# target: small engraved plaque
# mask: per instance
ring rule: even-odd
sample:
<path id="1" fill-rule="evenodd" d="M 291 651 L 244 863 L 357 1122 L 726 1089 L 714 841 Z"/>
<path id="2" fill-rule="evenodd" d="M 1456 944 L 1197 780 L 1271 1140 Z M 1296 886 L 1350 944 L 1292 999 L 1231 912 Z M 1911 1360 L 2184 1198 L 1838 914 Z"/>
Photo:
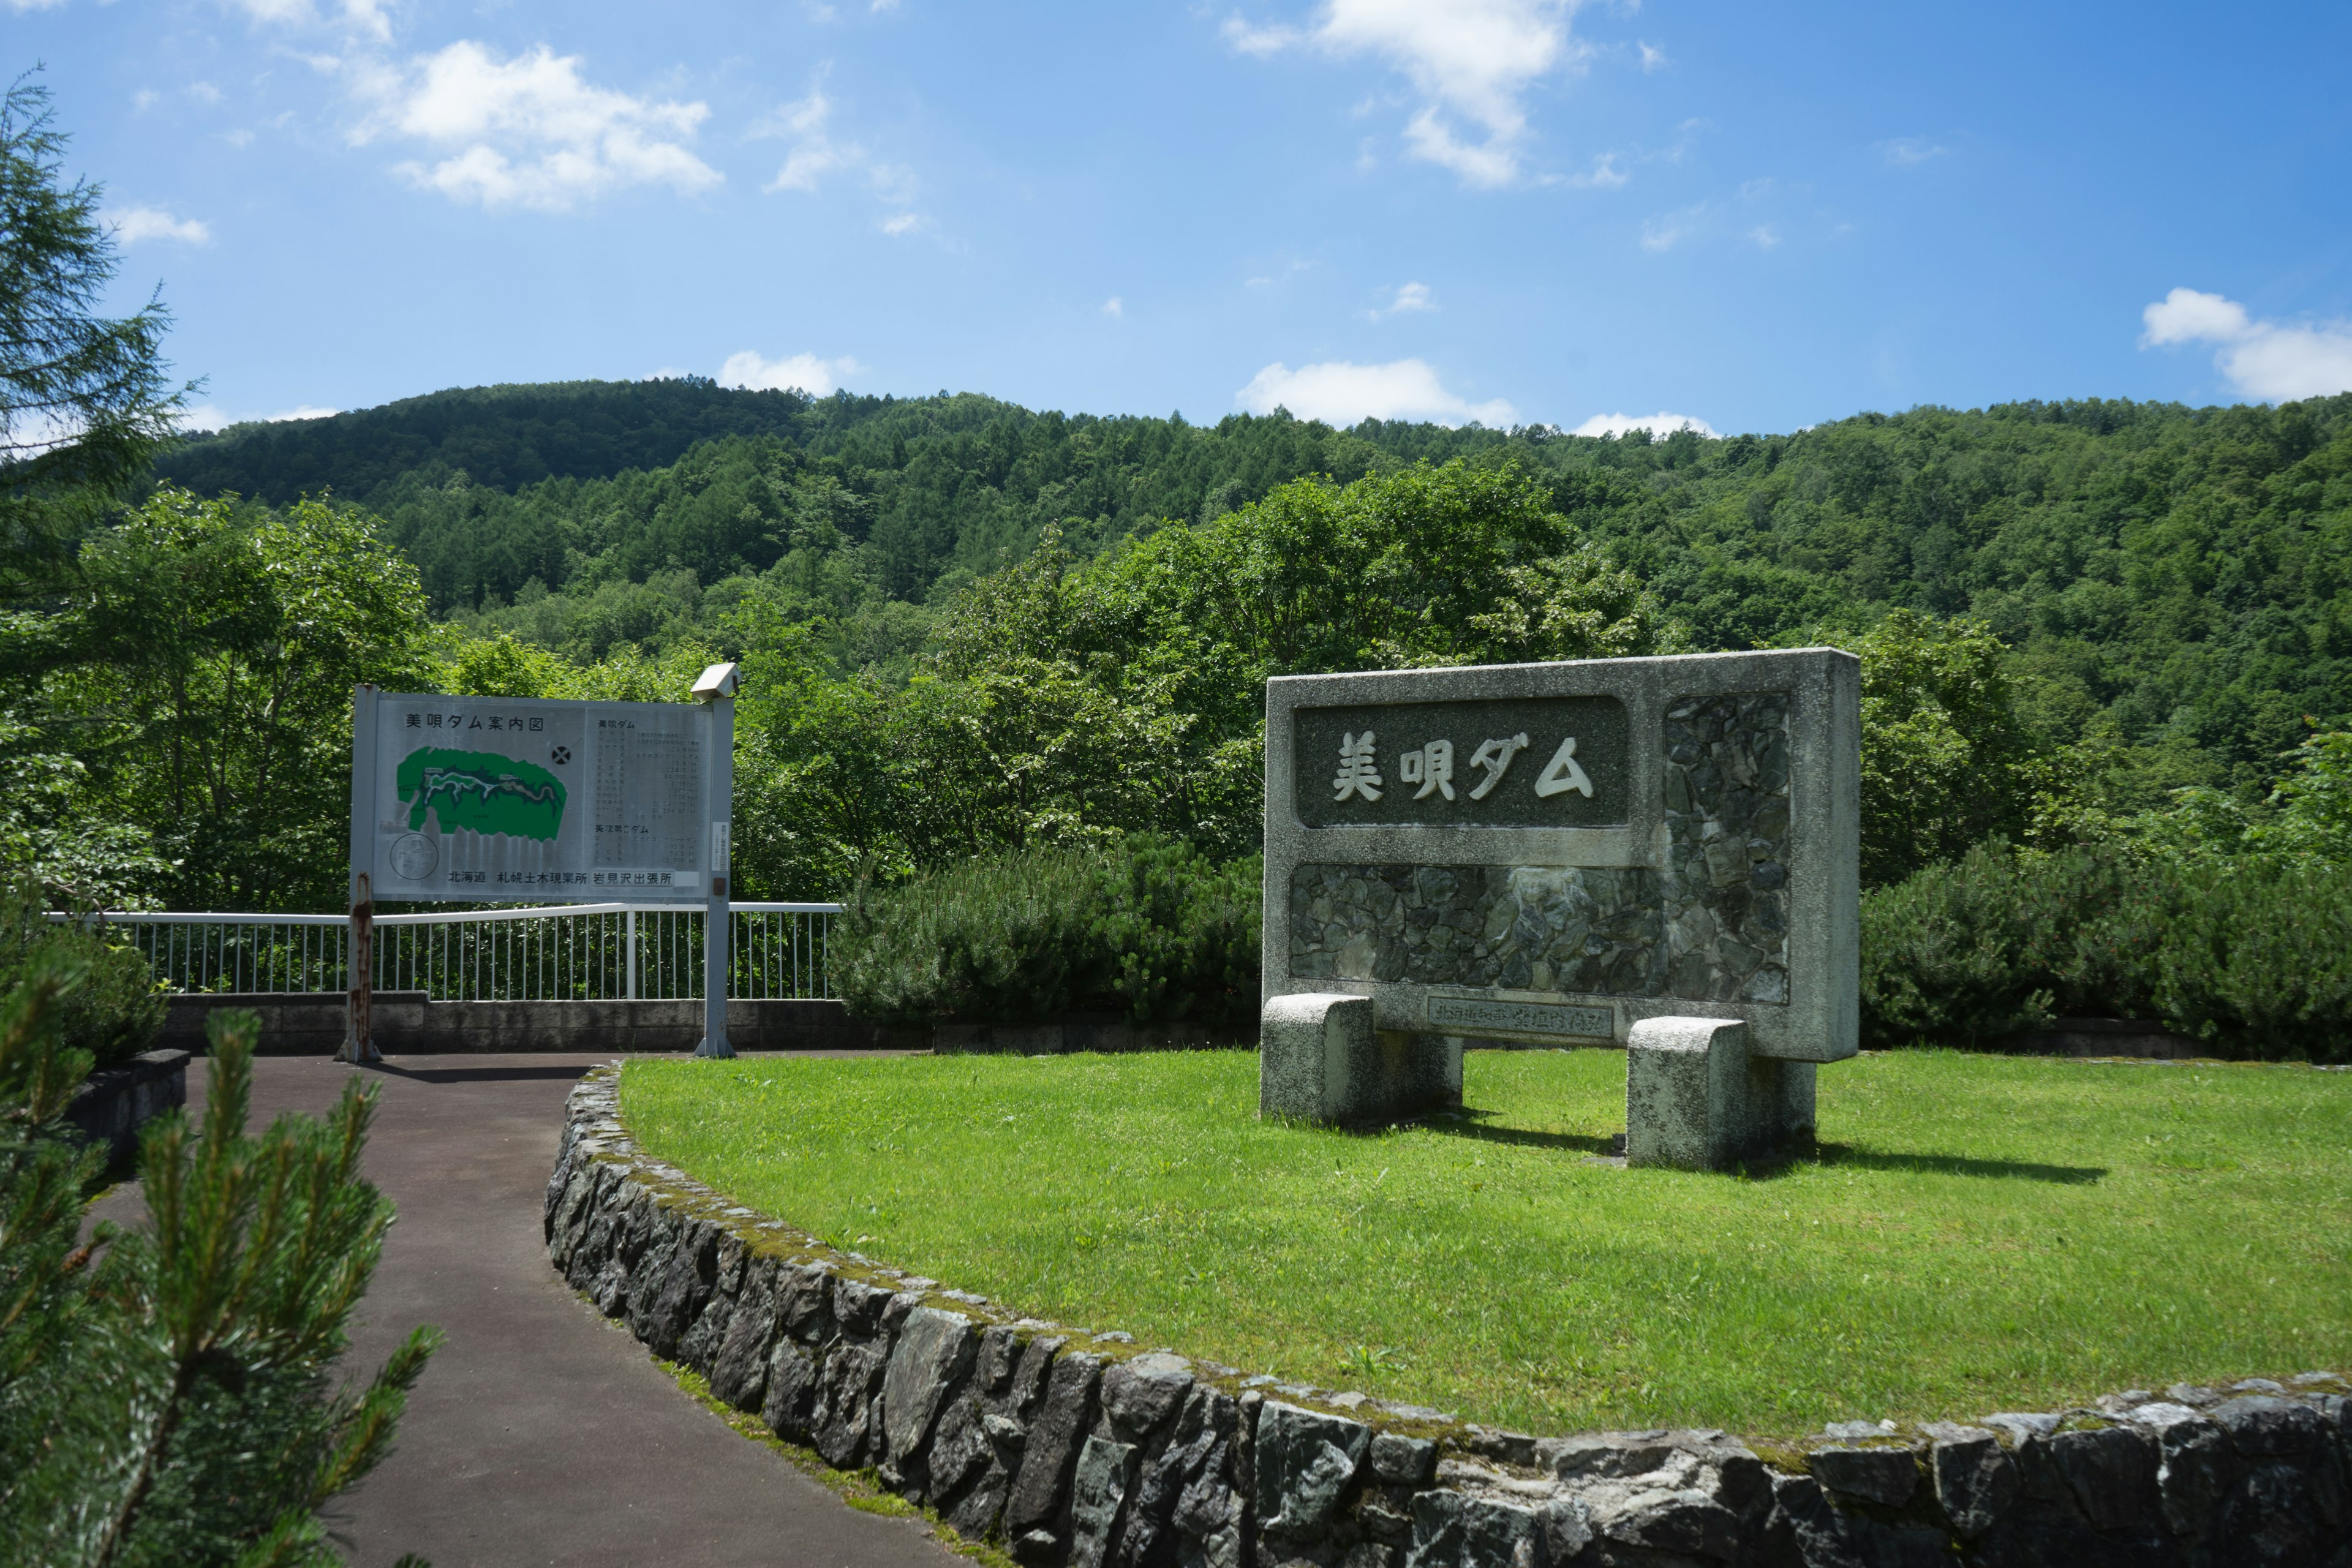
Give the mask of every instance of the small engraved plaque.
<path id="1" fill-rule="evenodd" d="M 1614 1038 L 1613 1016 L 1610 1009 L 1567 1005 L 1432 995 L 1428 1002 L 1428 1019 L 1433 1027 L 1443 1026 L 1447 1033 L 1493 1030 L 1604 1039 Z"/>

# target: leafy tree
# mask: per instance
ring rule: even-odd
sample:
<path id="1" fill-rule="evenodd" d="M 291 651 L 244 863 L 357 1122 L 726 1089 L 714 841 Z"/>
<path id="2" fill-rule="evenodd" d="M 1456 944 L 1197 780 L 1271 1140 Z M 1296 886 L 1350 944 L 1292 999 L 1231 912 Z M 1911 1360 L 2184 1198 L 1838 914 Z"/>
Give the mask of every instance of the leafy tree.
<path id="1" fill-rule="evenodd" d="M 2175 791 L 2168 807 L 2118 822 L 2116 830 L 2145 849 L 2179 860 L 2208 861 L 2252 857 L 2318 866 L 2352 866 L 2352 732 L 2332 731 L 2311 735 L 2286 759 L 2288 765 L 2266 800 L 2252 807 L 2227 793 L 2207 786 L 2189 786 Z"/>
<path id="2" fill-rule="evenodd" d="M 41 728 L 0 712 L 0 863 L 22 870 L 57 909 L 81 910 L 145 907 L 174 868 L 156 849 L 152 836 L 140 826 L 113 817 L 92 795 L 88 764 L 68 752 L 47 750 Z"/>
<path id="3" fill-rule="evenodd" d="M 1514 472 L 1453 464 L 1364 478 L 1346 487 L 1305 480 L 1196 528 L 1172 526 L 1093 563 L 1082 562 L 1052 527 L 1024 562 L 975 582 L 943 610 L 929 669 L 902 688 L 825 673 L 820 625 L 793 626 L 772 601 L 745 607 L 729 631 L 747 650 L 746 745 L 737 773 L 749 805 L 739 851 L 752 886 L 840 891 L 853 876 L 887 878 L 1002 850 L 1103 844 L 1139 830 L 1175 836 L 1233 858 L 1255 848 L 1262 813 L 1262 679 L 1285 669 L 1642 653 L 1675 646 L 1675 635 L 1636 580 L 1579 542 L 1545 491 Z"/>
<path id="4" fill-rule="evenodd" d="M 2020 720 L 2005 666 L 2006 649 L 1986 626 L 1969 622 L 1940 623 L 1909 611 L 1896 611 L 1853 646 L 1862 660 L 1862 877 L 1868 888 L 1898 882 L 1924 866 L 1952 859 L 1988 837 L 2019 837 L 2031 822 L 2042 758 L 2034 738 Z"/>
<path id="5" fill-rule="evenodd" d="M 11 994 L 20 985 L 48 971 L 77 975 L 76 983 L 46 1005 L 45 1026 L 56 1034 L 65 1048 L 87 1054 L 98 1068 L 110 1068 L 152 1047 L 163 1025 L 166 1006 L 147 955 L 108 939 L 115 933 L 103 924 L 50 921 L 45 886 L 33 878 L 0 885 L 0 996 Z"/>
<path id="6" fill-rule="evenodd" d="M 0 598 L 19 599 L 54 587 L 69 567 L 73 544 L 144 472 L 170 438 L 187 390 L 172 384 L 160 348 L 170 320 L 158 294 L 132 316 L 111 320 L 97 315 L 98 302 L 121 265 L 100 212 L 103 188 L 86 180 L 64 185 L 60 166 L 67 138 L 55 129 L 47 89 L 26 76 L 19 76 L 0 98 Z"/>
<path id="7" fill-rule="evenodd" d="M 247 909 L 333 907 L 341 898 L 348 804 L 351 689 L 362 680 L 411 689 L 431 679 L 424 656 L 424 603 L 413 569 L 385 546 L 367 518 L 307 500 L 280 514 L 165 490 L 84 547 L 78 587 L 38 631 L 52 641 L 54 670 L 37 693 L 49 729 L 75 734 L 90 771 L 89 793 L 115 815 L 144 828 L 176 866 L 157 889 L 180 907 Z"/>

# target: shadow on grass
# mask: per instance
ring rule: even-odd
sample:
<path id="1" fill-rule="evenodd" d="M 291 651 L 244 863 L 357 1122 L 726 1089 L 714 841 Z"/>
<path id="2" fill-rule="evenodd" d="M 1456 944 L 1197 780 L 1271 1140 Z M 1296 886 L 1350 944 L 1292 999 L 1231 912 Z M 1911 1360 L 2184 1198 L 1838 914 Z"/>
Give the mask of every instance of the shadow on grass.
<path id="1" fill-rule="evenodd" d="M 1751 1179 L 1772 1180 L 1808 1166 L 1843 1166 L 1867 1170 L 2075 1184 L 2093 1184 L 2109 1173 L 2106 1167 L 2085 1167 L 1950 1155 L 1876 1152 L 1837 1143 L 1807 1143 L 1766 1159 L 1743 1163 L 1738 1172 Z M 1419 1122 L 1426 1130 L 1483 1142 L 1586 1154 L 1622 1154 L 1615 1135 L 1599 1136 L 1541 1131 L 1496 1124 L 1485 1120 L 1495 1113 L 1466 1108 L 1454 1115 L 1431 1116 Z"/>
<path id="2" fill-rule="evenodd" d="M 1786 1152 L 1777 1159 L 1751 1163 L 1742 1168 L 1753 1178 L 1769 1179 L 1787 1174 L 1805 1166 L 1846 1166 L 1868 1170 L 1993 1179 L 2024 1180 L 2060 1184 L 2092 1184 L 2109 1174 L 2106 1167 L 2084 1167 L 1951 1155 L 1889 1153 L 1864 1151 L 1843 1144 L 1822 1143 Z"/>
<path id="3" fill-rule="evenodd" d="M 1614 1148 L 1612 1137 L 1542 1131 L 1492 1123 L 1480 1120 L 1495 1114 L 1469 1107 L 1452 1116 L 1441 1115 L 1424 1118 L 1418 1123 L 1429 1131 L 1478 1141 L 1520 1147 L 1538 1148 L 1589 1154 L 1609 1154 Z"/>

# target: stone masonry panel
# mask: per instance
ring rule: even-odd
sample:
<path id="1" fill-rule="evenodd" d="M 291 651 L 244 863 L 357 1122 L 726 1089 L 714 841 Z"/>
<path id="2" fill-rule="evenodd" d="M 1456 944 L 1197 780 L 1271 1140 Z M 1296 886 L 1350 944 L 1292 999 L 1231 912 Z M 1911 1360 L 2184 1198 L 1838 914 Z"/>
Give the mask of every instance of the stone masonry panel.
<path id="1" fill-rule="evenodd" d="M 1786 693 L 1759 693 L 1681 700 L 1669 708 L 1662 736 L 1668 868 L 1300 864 L 1290 885 L 1290 974 L 1297 979 L 1336 979 L 1611 996 L 1665 997 L 1776 1004 L 1788 1001 L 1786 868 L 1790 817 Z"/>
<path id="2" fill-rule="evenodd" d="M 1671 959 L 1664 994 L 1684 998 L 1777 1004 L 1789 1001 L 1787 906 L 1788 853 L 1790 816 L 1787 692 L 1767 692 L 1682 699 L 1669 706 L 1663 727 L 1664 819 L 1669 843 L 1663 911 Z"/>
<path id="3" fill-rule="evenodd" d="M 1660 878 L 1651 870 L 1568 868 L 1360 866 L 1307 863 L 1295 868 L 1291 884 L 1291 974 L 1298 978 L 1326 978 L 1622 995 L 1661 995 L 1667 978 Z"/>

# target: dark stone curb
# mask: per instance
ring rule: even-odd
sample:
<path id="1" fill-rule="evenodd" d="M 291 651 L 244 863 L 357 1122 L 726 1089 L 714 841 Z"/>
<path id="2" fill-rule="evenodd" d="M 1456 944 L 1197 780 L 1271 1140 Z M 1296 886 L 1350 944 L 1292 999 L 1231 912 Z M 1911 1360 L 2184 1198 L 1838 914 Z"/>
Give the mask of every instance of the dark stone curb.
<path id="1" fill-rule="evenodd" d="M 544 1209 L 551 1262 L 653 1349 L 706 1376 L 715 1394 L 842 1468 L 872 1467 L 894 1490 L 937 1510 L 963 1535 L 999 1541 L 1021 1563 L 1090 1568 L 1911 1568 L 2352 1566 L 2352 1382 L 2335 1374 L 2108 1395 L 2089 1410 L 1986 1416 L 1978 1426 L 1844 1423 L 1769 1459 L 1718 1430 L 1652 1430 L 1541 1439 L 1459 1422 L 1441 1412 L 1297 1386 L 1011 1313 L 984 1299 L 871 1263 L 740 1205 L 635 1149 L 617 1117 L 618 1065 L 593 1071 L 572 1093 Z"/>
<path id="2" fill-rule="evenodd" d="M 117 1068 L 94 1072 L 76 1092 L 66 1112 L 66 1121 L 91 1142 L 106 1147 L 110 1167 L 127 1166 L 138 1146 L 140 1130 L 152 1118 L 186 1103 L 186 1071 L 191 1054 L 184 1049 L 160 1048 L 137 1055 Z"/>

